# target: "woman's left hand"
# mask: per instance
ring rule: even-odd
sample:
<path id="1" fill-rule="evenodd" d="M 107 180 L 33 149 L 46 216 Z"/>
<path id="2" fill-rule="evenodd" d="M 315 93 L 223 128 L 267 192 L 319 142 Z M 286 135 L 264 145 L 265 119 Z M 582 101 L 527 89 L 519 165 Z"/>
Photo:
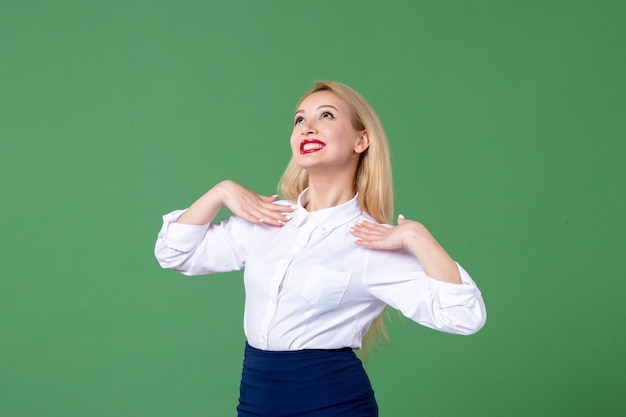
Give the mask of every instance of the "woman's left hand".
<path id="1" fill-rule="evenodd" d="M 389 250 L 401 248 L 405 246 L 407 237 L 410 232 L 411 223 L 417 223 L 405 219 L 401 214 L 398 218 L 398 225 L 394 227 L 390 227 L 365 221 L 361 221 L 353 226 L 350 230 L 353 235 L 358 239 L 354 242 L 361 246 L 374 249 L 380 249 Z"/>
<path id="2" fill-rule="evenodd" d="M 391 250 L 406 247 L 417 257 L 427 275 L 438 280 L 457 284 L 461 284 L 462 280 L 459 271 L 458 266 L 424 226 L 419 222 L 406 220 L 401 214 L 398 218 L 398 226 L 390 227 L 365 221 L 361 221 L 351 228 L 352 235 L 356 237 L 355 243 L 360 246 L 373 249 Z"/>

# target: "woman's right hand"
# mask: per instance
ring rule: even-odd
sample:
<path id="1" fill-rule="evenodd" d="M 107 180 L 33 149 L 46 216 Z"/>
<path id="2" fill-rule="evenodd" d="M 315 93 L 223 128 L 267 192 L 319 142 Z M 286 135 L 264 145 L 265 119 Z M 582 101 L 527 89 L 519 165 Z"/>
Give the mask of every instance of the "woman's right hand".
<path id="1" fill-rule="evenodd" d="M 222 205 L 226 206 L 232 213 L 252 223 L 259 224 L 266 224 L 274 226 L 281 226 L 292 219 L 287 213 L 293 212 L 296 206 L 277 204 L 275 202 L 278 196 L 263 196 L 252 191 L 231 180 L 225 180 L 214 187 L 218 192 Z"/>
<path id="2" fill-rule="evenodd" d="M 256 224 L 265 224 L 273 226 L 281 226 L 291 219 L 287 214 L 295 210 L 295 206 L 275 204 L 276 196 L 270 197 L 259 195 L 231 180 L 225 180 L 216 185 L 195 202 L 177 219 L 177 223 L 196 225 L 206 225 L 213 221 L 222 206 L 226 206 L 234 214 L 246 220 Z"/>

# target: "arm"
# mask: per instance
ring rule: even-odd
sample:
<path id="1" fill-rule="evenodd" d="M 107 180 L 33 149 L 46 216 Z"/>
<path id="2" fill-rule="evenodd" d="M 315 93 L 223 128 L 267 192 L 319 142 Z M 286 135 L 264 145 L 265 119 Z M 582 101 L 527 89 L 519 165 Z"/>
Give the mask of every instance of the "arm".
<path id="1" fill-rule="evenodd" d="M 354 242 L 361 246 L 376 249 L 398 249 L 404 247 L 408 248 L 418 259 L 426 274 L 433 279 L 458 284 L 462 283 L 458 267 L 454 261 L 424 226 L 418 222 L 404 219 L 401 214 L 398 218 L 398 225 L 392 228 L 368 222 L 360 222 L 352 228 L 352 234 L 359 239 Z"/>
<path id="2" fill-rule="evenodd" d="M 176 211 L 163 216 L 163 225 L 159 233 L 155 248 L 155 255 L 160 265 L 165 268 L 173 269 L 187 275 L 198 275 L 242 269 L 245 263 L 249 238 L 255 224 L 265 224 L 279 227 L 289 220 L 288 214 L 293 210 L 290 206 L 275 203 L 276 196 L 268 197 L 259 195 L 228 179 L 218 184 L 202 196 L 185 211 Z M 235 215 L 216 224 L 211 223 L 223 205 L 227 206 Z"/>
<path id="3" fill-rule="evenodd" d="M 474 334 L 484 325 L 486 318 L 485 306 L 480 292 L 471 278 L 442 248 L 424 226 L 417 222 L 405 220 L 401 215 L 395 228 L 363 221 L 352 228 L 352 234 L 359 239 L 354 242 L 366 248 L 388 250 L 393 253 L 393 265 L 388 264 L 389 257 L 383 251 L 375 251 L 369 263 L 366 281 L 368 288 L 376 297 L 402 312 L 405 316 L 422 325 L 445 332 L 459 334 Z"/>
<path id="4" fill-rule="evenodd" d="M 236 215 L 254 224 L 266 224 L 274 226 L 281 226 L 291 219 L 284 212 L 294 211 L 292 207 L 274 204 L 277 196 L 268 197 L 257 194 L 230 180 L 224 180 L 211 189 L 190 206 L 178 219 L 177 223 L 196 225 L 204 225 L 212 222 L 222 206 L 226 206 Z"/>

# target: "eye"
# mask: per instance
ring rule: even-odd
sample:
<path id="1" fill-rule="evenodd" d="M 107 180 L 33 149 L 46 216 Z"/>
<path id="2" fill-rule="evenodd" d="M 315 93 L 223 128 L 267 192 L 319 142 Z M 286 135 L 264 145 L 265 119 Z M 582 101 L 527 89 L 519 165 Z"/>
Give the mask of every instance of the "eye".
<path id="1" fill-rule="evenodd" d="M 326 111 L 321 114 L 321 118 L 332 119 L 334 119 L 334 115 L 330 112 Z"/>
<path id="2" fill-rule="evenodd" d="M 294 125 L 300 123 L 304 120 L 303 117 L 299 116 L 297 117 L 296 117 L 294 121 Z"/>

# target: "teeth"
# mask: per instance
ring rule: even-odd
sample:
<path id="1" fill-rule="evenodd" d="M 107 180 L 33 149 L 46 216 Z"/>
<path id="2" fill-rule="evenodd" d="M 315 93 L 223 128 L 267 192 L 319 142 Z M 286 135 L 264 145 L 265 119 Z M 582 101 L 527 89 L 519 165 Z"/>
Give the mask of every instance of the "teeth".
<path id="1" fill-rule="evenodd" d="M 317 143 L 307 143 L 303 145 L 302 149 L 305 151 L 311 150 L 320 149 L 324 147 L 324 145 Z"/>

